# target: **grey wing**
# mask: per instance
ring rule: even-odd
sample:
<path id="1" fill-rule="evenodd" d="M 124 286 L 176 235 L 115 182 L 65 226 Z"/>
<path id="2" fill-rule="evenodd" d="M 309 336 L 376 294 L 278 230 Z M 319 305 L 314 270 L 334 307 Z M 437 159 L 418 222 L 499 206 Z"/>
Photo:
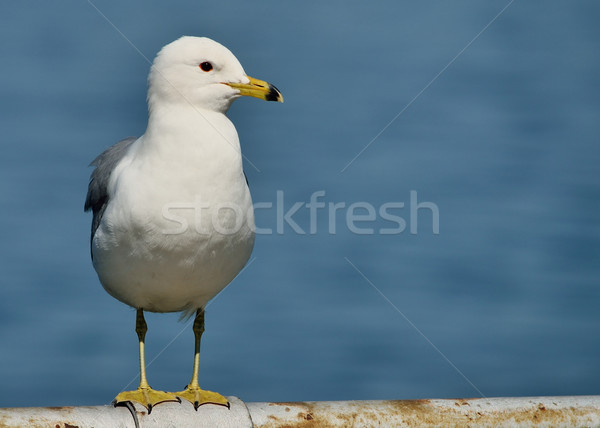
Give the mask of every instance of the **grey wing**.
<path id="1" fill-rule="evenodd" d="M 96 166 L 91 174 L 86 198 L 84 207 L 84 211 L 92 210 L 93 216 L 91 229 L 90 246 L 93 239 L 109 200 L 107 189 L 110 177 L 113 171 L 119 162 L 124 156 L 132 143 L 138 139 L 135 137 L 129 137 L 120 141 L 106 150 L 92 161 L 91 166 Z"/>

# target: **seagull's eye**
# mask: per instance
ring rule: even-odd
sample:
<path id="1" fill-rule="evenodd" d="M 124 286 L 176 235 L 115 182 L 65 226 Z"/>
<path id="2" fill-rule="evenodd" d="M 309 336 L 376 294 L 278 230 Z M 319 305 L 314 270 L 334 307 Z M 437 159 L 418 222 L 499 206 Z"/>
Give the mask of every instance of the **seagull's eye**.
<path id="1" fill-rule="evenodd" d="M 204 62 L 199 65 L 199 66 L 203 71 L 208 72 L 212 70 L 213 68 L 212 64 L 209 62 Z"/>

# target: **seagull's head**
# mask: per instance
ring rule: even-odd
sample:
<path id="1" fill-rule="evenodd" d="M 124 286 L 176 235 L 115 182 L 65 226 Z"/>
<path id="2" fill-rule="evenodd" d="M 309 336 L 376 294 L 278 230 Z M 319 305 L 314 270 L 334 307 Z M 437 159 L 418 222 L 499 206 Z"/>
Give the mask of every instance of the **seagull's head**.
<path id="1" fill-rule="evenodd" d="M 235 99 L 244 95 L 271 101 L 283 102 L 283 98 L 279 90 L 269 83 L 247 76 L 237 58 L 224 46 L 208 38 L 185 36 L 163 47 L 154 60 L 149 77 L 148 97 L 150 105 L 157 102 L 164 103 L 186 103 L 199 108 L 222 112 L 225 113 Z"/>

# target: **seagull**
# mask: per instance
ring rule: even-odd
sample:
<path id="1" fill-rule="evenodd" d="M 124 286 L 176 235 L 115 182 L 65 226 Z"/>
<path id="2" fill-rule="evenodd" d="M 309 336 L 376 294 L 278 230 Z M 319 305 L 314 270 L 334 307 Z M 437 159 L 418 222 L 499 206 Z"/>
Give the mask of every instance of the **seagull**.
<path id="1" fill-rule="evenodd" d="M 208 38 L 184 36 L 163 47 L 154 59 L 148 78 L 148 126 L 143 136 L 126 138 L 106 150 L 90 164 L 96 167 L 91 174 L 84 210 L 92 210 L 91 243 L 92 262 L 102 285 L 111 296 L 136 309 L 136 331 L 139 343 L 140 384 L 137 390 L 118 393 L 114 405 L 129 405 L 133 401 L 145 406 L 149 412 L 159 403 L 184 399 L 193 403 L 195 408 L 208 403 L 229 406 L 228 400 L 220 394 L 201 389 L 198 382 L 200 343 L 204 327 L 204 309 L 207 303 L 233 280 L 249 259 L 254 243 L 254 218 L 251 197 L 242 165 L 242 154 L 236 128 L 225 114 L 233 101 L 243 95 L 270 101 L 283 102 L 283 97 L 276 87 L 264 81 L 247 76 L 237 58 L 224 46 Z M 147 328 L 143 312 L 182 312 L 184 317 L 195 315 L 193 327 L 195 346 L 192 379 L 185 390 L 173 393 L 152 389 L 147 382 L 144 351 Z"/>

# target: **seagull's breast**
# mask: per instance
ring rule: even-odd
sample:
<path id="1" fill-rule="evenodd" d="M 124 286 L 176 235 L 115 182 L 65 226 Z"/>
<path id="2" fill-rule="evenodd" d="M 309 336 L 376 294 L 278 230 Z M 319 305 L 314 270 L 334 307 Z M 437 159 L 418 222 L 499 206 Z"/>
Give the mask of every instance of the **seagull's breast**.
<path id="1" fill-rule="evenodd" d="M 203 306 L 236 276 L 248 260 L 254 243 L 254 220 L 250 193 L 244 177 L 238 136 L 231 122 L 221 113 L 186 111 L 173 116 L 164 114 L 159 121 L 150 123 L 146 134 L 136 142 L 111 177 L 109 188 L 110 201 L 94 238 L 92 247 L 95 266 L 103 285 L 110 294 L 129 305 L 151 311 L 166 312 L 196 309 Z"/>

